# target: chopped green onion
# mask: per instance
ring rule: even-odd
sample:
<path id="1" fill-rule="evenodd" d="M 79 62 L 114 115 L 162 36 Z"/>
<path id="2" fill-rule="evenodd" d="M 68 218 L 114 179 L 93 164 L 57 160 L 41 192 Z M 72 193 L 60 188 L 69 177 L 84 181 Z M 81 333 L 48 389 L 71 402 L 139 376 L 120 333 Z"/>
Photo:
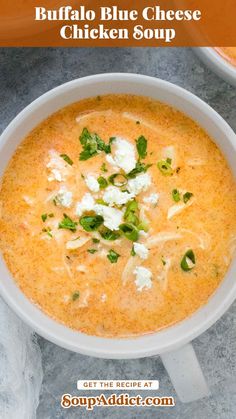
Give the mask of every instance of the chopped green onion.
<path id="1" fill-rule="evenodd" d="M 139 218 L 132 212 L 130 212 L 125 218 L 125 220 L 129 223 L 134 224 L 136 227 L 139 223 Z"/>
<path id="2" fill-rule="evenodd" d="M 137 241 L 139 236 L 139 232 L 136 226 L 130 223 L 124 223 L 119 226 L 120 231 L 124 234 L 124 235 L 127 239 L 132 241 L 135 242 Z"/>
<path id="3" fill-rule="evenodd" d="M 145 137 L 144 136 L 140 136 L 136 141 L 136 147 L 140 158 L 144 159 L 146 157 L 147 153 L 147 141 Z"/>
<path id="4" fill-rule="evenodd" d="M 172 192 L 172 197 L 175 202 L 179 202 L 181 199 L 180 192 L 176 189 L 175 188 Z"/>
<path id="5" fill-rule="evenodd" d="M 125 215 L 125 217 L 131 212 L 136 212 L 138 209 L 138 202 L 135 200 L 130 201 L 127 205 L 126 210 L 124 217 Z"/>
<path id="6" fill-rule="evenodd" d="M 96 244 L 100 243 L 100 240 L 96 238 L 93 238 L 92 240 L 94 244 Z"/>
<path id="7" fill-rule="evenodd" d="M 148 232 L 149 230 L 149 226 L 147 222 L 142 221 L 137 227 L 139 231 L 141 231 Z"/>
<path id="8" fill-rule="evenodd" d="M 73 165 L 73 162 L 69 156 L 65 154 L 61 154 L 60 157 L 64 159 L 69 165 Z"/>
<path id="9" fill-rule="evenodd" d="M 118 259 L 121 256 L 118 253 L 111 249 L 107 255 L 107 257 L 111 263 L 117 263 Z"/>
<path id="10" fill-rule="evenodd" d="M 80 296 L 80 293 L 81 292 L 77 291 L 73 293 L 72 296 L 72 301 L 76 301 Z"/>
<path id="11" fill-rule="evenodd" d="M 181 262 L 181 266 L 182 270 L 186 272 L 191 271 L 194 267 L 196 263 L 196 261 L 194 253 L 190 248 L 185 254 Z"/>
<path id="12" fill-rule="evenodd" d="M 120 238 L 120 233 L 117 231 L 113 231 L 104 226 L 103 226 L 101 230 L 99 230 L 99 232 L 102 238 L 109 241 L 114 241 Z"/>
<path id="13" fill-rule="evenodd" d="M 58 228 L 61 229 L 67 229 L 73 232 L 75 232 L 78 223 L 73 221 L 68 215 L 64 214 L 63 213 L 64 219 L 59 223 Z"/>
<path id="14" fill-rule="evenodd" d="M 186 203 L 190 200 L 193 195 L 193 193 L 187 192 L 183 195 L 183 199 L 184 203 Z"/>
<path id="15" fill-rule="evenodd" d="M 88 249 L 87 251 L 89 252 L 87 253 L 94 254 L 99 250 L 95 249 Z"/>
<path id="16" fill-rule="evenodd" d="M 138 204 L 136 200 L 135 200 L 128 202 L 124 216 L 124 218 L 127 222 L 132 224 L 137 225 L 139 224 L 138 211 Z"/>
<path id="17" fill-rule="evenodd" d="M 105 189 L 108 185 L 108 183 L 106 179 L 102 176 L 100 176 L 97 180 L 99 184 L 100 188 L 101 189 Z"/>
<path id="18" fill-rule="evenodd" d="M 171 166 L 171 159 L 165 159 L 167 160 L 162 160 L 157 163 L 157 166 L 161 173 L 165 176 L 171 176 L 173 174 L 173 170 Z"/>
<path id="19" fill-rule="evenodd" d="M 117 173 L 110 176 L 109 175 L 108 181 L 113 185 L 118 187 L 122 187 L 126 185 L 128 181 L 126 176 L 122 174 Z"/>
<path id="20" fill-rule="evenodd" d="M 95 216 L 84 216 L 80 218 L 80 224 L 83 228 L 85 231 L 89 232 L 97 230 L 102 224 L 104 220 L 102 216 L 97 215 Z"/>

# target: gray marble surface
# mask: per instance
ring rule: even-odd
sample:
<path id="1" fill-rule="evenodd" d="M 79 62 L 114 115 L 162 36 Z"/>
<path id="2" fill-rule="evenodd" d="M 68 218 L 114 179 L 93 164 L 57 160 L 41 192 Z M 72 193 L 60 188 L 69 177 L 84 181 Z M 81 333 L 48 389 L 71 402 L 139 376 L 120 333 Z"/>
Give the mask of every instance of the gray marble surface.
<path id="1" fill-rule="evenodd" d="M 210 419 L 236 419 L 236 302 L 227 313 L 212 327 L 197 339 L 193 343 L 212 393 L 210 398 L 185 405 L 176 399 L 176 407 L 163 409 L 151 408 L 98 408 L 92 412 L 74 408 L 64 411 L 60 406 L 60 397 L 62 393 L 76 394 L 76 379 L 160 379 L 160 394 L 175 395 L 170 381 L 159 358 L 147 358 L 138 360 L 124 361 L 101 360 L 72 353 L 57 346 L 39 337 L 43 358 L 44 378 L 37 415 L 37 419 L 53 419 L 99 417 L 116 418 L 121 416 L 125 418 L 141 418 Z M 0 49 L 0 77 L 1 95 L 0 108 L 1 112 L 0 129 L 2 130 L 19 111 L 44 92 L 60 84 L 75 78 L 92 74 L 112 71 L 138 73 L 159 77 L 177 84 L 198 95 L 220 113 L 236 132 L 236 89 L 227 84 L 216 76 L 201 63 L 192 50 L 183 48 L 155 49 L 144 48 L 118 49 L 39 49 Z"/>

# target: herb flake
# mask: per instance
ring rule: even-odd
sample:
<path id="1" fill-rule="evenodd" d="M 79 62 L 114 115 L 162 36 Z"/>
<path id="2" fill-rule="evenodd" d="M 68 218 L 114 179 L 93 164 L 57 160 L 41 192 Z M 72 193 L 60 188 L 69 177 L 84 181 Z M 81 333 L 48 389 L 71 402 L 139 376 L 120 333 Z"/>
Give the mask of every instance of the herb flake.
<path id="1" fill-rule="evenodd" d="M 61 154 L 60 157 L 64 159 L 64 161 L 67 161 L 65 162 L 72 166 L 73 164 L 73 162 L 70 157 L 66 154 Z"/>
<path id="2" fill-rule="evenodd" d="M 112 263 L 112 264 L 117 263 L 118 260 L 120 256 L 118 253 L 111 249 L 110 249 L 109 253 L 107 255 L 108 260 Z"/>
<path id="3" fill-rule="evenodd" d="M 75 232 L 77 227 L 78 223 L 73 221 L 67 214 L 63 214 L 64 218 L 63 219 L 59 224 L 58 228 L 61 229 L 67 229 L 73 232 Z"/>

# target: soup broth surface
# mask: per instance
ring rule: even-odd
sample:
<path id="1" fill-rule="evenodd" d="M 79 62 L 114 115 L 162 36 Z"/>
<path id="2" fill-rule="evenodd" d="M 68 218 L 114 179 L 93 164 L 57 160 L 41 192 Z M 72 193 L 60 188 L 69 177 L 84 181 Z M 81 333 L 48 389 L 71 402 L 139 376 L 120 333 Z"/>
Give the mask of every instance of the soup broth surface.
<path id="1" fill-rule="evenodd" d="M 236 190 L 234 178 L 221 152 L 205 132 L 193 121 L 175 109 L 148 98 L 128 95 L 109 95 L 80 101 L 59 111 L 37 126 L 24 140 L 14 154 L 3 177 L 0 195 L 1 210 L 0 231 L 0 247 L 8 267 L 20 288 L 27 297 L 51 317 L 73 329 L 92 335 L 107 337 L 129 337 L 155 332 L 185 319 L 206 303 L 221 282 L 231 262 L 236 242 Z"/>

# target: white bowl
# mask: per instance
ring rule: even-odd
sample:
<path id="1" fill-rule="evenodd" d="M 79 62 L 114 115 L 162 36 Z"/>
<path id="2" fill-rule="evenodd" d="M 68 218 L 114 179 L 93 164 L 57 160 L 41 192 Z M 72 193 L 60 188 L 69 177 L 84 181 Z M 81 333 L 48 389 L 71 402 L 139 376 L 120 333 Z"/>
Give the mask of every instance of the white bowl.
<path id="1" fill-rule="evenodd" d="M 213 48 L 207 47 L 203 47 L 205 48 L 194 48 L 195 51 L 201 60 L 214 72 L 220 77 L 224 79 L 227 82 L 235 86 L 236 86 L 236 67 L 232 65 L 226 60 Z"/>
<path id="2" fill-rule="evenodd" d="M 8 162 L 17 147 L 29 131 L 51 114 L 64 106 L 88 97 L 111 93 L 125 93 L 148 96 L 166 103 L 177 108 L 195 120 L 211 135 L 226 157 L 235 176 L 236 174 L 236 137 L 233 131 L 221 117 L 203 101 L 187 91 L 177 86 L 162 80 L 140 75 L 130 74 L 103 74 L 75 80 L 60 86 L 44 94 L 24 109 L 10 124 L 3 133 L 0 140 L 0 176 L 2 176 Z M 24 321 L 45 338 L 67 349 L 84 354 L 98 357 L 111 358 L 136 358 L 159 354 L 176 349 L 188 342 L 206 330 L 225 312 L 236 297 L 236 283 L 235 279 L 236 261 L 231 266 L 224 280 L 207 304 L 196 312 L 190 317 L 175 325 L 159 332 L 148 335 L 130 339 L 110 339 L 90 336 L 74 331 L 51 319 L 25 297 L 16 284 L 2 259 L 0 259 L 0 293 L 9 305 Z"/>

